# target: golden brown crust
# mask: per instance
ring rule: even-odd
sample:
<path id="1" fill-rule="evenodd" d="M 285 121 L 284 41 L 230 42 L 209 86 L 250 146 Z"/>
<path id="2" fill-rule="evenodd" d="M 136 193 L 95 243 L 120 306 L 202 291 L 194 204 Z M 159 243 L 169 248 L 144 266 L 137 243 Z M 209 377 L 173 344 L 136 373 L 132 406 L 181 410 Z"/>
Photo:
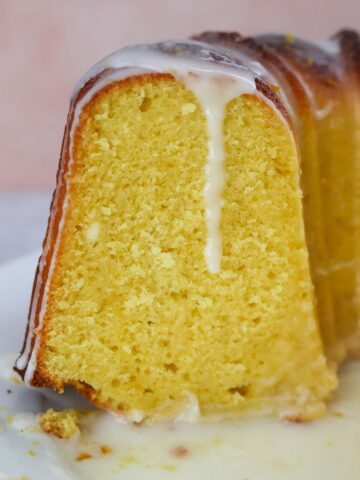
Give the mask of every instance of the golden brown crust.
<path id="1" fill-rule="evenodd" d="M 108 409 L 109 405 L 105 402 L 101 401 L 98 396 L 95 389 L 86 383 L 84 382 L 74 382 L 69 384 L 79 393 L 93 404 L 103 409 Z M 111 408 L 114 411 L 118 413 L 124 413 L 125 409 L 122 405 L 112 405 Z"/>

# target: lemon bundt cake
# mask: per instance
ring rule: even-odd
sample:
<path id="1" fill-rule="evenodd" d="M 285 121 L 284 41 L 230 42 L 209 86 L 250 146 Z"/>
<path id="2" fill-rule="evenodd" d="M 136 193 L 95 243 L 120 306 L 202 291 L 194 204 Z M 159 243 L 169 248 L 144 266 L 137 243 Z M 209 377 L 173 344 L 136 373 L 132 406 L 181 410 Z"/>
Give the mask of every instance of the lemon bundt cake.
<path id="1" fill-rule="evenodd" d="M 66 127 L 55 193 L 42 255 L 36 275 L 25 343 L 15 367 L 29 385 L 61 390 L 70 384 L 99 406 L 117 411 L 133 419 L 160 418 L 198 410 L 205 415 L 232 415 L 248 411 L 274 414 L 300 422 L 321 416 L 336 384 L 336 365 L 349 353 L 359 353 L 358 312 L 359 198 L 359 36 L 345 30 L 325 44 L 317 45 L 286 36 L 260 36 L 249 40 L 232 33 L 206 33 L 192 40 L 130 47 L 110 55 L 87 73 L 74 93 Z"/>

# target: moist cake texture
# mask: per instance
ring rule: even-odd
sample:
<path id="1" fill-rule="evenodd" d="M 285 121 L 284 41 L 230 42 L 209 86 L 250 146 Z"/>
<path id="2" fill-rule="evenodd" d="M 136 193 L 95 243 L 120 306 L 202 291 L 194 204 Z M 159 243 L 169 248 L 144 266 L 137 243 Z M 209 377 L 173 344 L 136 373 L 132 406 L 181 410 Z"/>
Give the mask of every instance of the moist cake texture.
<path id="1" fill-rule="evenodd" d="M 65 409 L 61 411 L 56 411 L 53 409 L 49 409 L 39 416 L 39 425 L 42 431 L 58 438 L 65 439 L 71 438 L 73 436 L 80 433 L 79 423 L 82 417 L 86 415 L 87 412 L 73 409 Z"/>
<path id="2" fill-rule="evenodd" d="M 237 415 L 244 412 L 272 413 L 294 421 L 312 420 L 325 412 L 327 400 L 336 386 L 336 365 L 350 353 L 358 353 L 358 337 L 356 153 L 358 137 L 350 132 L 357 120 L 349 94 L 360 86 L 353 76 L 354 66 L 346 52 L 357 53 L 353 32 L 342 32 L 326 48 L 282 36 L 243 39 L 235 34 L 207 33 L 192 41 L 133 47 L 115 53 L 90 71 L 79 84 L 72 100 L 47 235 L 35 282 L 26 339 L 16 367 L 30 385 L 52 387 L 60 391 L 70 384 L 99 406 L 117 411 L 134 420 L 181 415 L 187 405 L 195 404 L 203 415 Z"/>

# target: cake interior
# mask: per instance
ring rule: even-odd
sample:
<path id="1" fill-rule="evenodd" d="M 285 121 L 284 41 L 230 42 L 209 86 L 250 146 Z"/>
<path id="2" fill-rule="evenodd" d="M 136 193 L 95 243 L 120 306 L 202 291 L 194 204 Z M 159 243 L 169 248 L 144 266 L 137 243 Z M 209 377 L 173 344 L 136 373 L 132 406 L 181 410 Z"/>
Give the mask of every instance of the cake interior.
<path id="1" fill-rule="evenodd" d="M 257 408 L 306 419 L 315 417 L 325 410 L 324 403 L 334 385 L 334 378 L 327 368 L 314 307 L 314 297 L 305 242 L 297 152 L 289 128 L 275 111 L 255 95 L 243 95 L 228 103 L 224 122 L 225 166 L 227 174 L 221 221 L 223 244 L 221 271 L 217 274 L 209 274 L 204 255 L 207 233 L 204 203 L 205 168 L 207 160 L 207 124 L 201 108 L 193 94 L 181 82 L 166 74 L 149 74 L 120 81 L 99 92 L 83 109 L 74 136 L 72 165 L 66 176 L 68 194 L 63 227 L 48 292 L 37 368 L 46 383 L 61 390 L 66 383 L 90 391 L 93 402 L 120 411 L 140 410 L 146 417 L 183 403 L 189 394 L 196 394 L 202 413 L 233 412 Z"/>

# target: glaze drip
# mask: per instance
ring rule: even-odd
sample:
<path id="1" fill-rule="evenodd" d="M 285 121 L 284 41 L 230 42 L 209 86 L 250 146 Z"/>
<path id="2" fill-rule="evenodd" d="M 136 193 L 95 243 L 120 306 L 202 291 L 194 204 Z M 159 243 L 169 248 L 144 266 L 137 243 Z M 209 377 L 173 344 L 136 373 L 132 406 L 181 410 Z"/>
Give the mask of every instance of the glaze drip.
<path id="1" fill-rule="evenodd" d="M 222 247 L 221 224 L 221 212 L 223 200 L 222 196 L 226 181 L 225 159 L 226 155 L 224 142 L 223 127 L 225 113 L 227 104 L 233 99 L 245 93 L 254 93 L 254 84 L 241 80 L 208 75 L 202 76 L 187 75 L 184 80 L 188 88 L 194 93 L 201 105 L 207 120 L 208 136 L 208 157 L 205 169 L 206 180 L 204 190 L 204 198 L 207 229 L 207 239 L 204 253 L 208 271 L 213 274 L 219 273 L 221 269 Z"/>

